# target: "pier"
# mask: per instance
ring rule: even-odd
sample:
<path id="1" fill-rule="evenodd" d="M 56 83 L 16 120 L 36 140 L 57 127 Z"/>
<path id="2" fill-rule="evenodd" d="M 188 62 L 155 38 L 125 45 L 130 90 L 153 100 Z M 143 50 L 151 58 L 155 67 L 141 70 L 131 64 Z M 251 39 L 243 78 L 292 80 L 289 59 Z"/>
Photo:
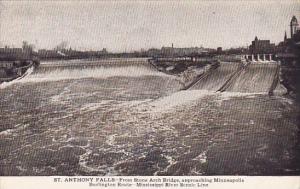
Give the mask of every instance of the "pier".
<path id="1" fill-rule="evenodd" d="M 241 59 L 244 60 L 252 62 L 275 62 L 275 55 L 273 54 L 250 54 L 245 55 L 242 55 Z"/>

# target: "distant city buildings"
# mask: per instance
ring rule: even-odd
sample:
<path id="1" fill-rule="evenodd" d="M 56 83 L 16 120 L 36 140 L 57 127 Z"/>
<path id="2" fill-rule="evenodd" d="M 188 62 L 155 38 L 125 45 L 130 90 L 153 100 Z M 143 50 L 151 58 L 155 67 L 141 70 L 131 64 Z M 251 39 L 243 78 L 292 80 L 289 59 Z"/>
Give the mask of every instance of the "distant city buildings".
<path id="1" fill-rule="evenodd" d="M 33 45 L 23 42 L 22 48 L 11 48 L 7 46 L 3 48 L 0 48 L 0 60 L 6 60 L 22 58 L 27 57 L 33 55 L 42 59 L 65 59 L 88 58 L 115 57 L 159 57 L 172 58 L 177 57 L 181 58 L 188 57 L 197 57 L 221 55 L 226 55 L 251 54 L 267 54 L 290 53 L 296 54 L 299 52 L 300 44 L 300 29 L 299 24 L 297 19 L 294 15 L 289 23 L 290 29 L 290 39 L 285 31 L 284 40 L 277 45 L 277 46 L 269 40 L 261 40 L 256 36 L 249 47 L 244 46 L 226 49 L 222 49 L 222 47 L 218 47 L 215 49 L 206 48 L 202 47 L 183 47 L 185 48 L 176 47 L 172 44 L 171 46 L 164 46 L 161 48 L 152 48 L 148 50 L 141 49 L 140 51 L 117 53 L 109 53 L 106 48 L 99 50 L 81 51 L 72 49 L 71 47 L 67 48 L 68 43 L 64 41 L 59 44 L 53 49 L 41 49 L 36 52 L 33 51 Z"/>
<path id="2" fill-rule="evenodd" d="M 299 53 L 300 43 L 300 29 L 299 24 L 297 18 L 293 16 L 290 22 L 290 38 L 288 38 L 287 33 L 286 31 L 284 35 L 284 40 L 277 45 L 274 45 L 276 44 L 270 42 L 270 40 L 261 40 L 256 37 L 254 39 L 249 47 L 249 53 L 254 54 L 276 54 L 280 56 L 290 57 L 294 57 L 296 55 L 295 54 Z M 282 53 L 292 53 L 283 55 Z"/>
<path id="3" fill-rule="evenodd" d="M 162 47 L 161 49 L 161 53 L 164 55 L 168 55 L 183 56 L 196 55 L 205 54 L 209 52 L 208 50 L 202 47 L 197 47 L 181 48 L 174 48 L 172 44 L 172 47 Z"/>
<path id="4" fill-rule="evenodd" d="M 23 49 L 21 48 L 10 48 L 6 46 L 7 47 L 1 48 L 0 49 L 0 53 L 14 54 L 18 53 L 22 53 L 23 51 Z"/>
<path id="5" fill-rule="evenodd" d="M 42 49 L 38 50 L 38 56 L 42 59 L 62 58 L 68 59 L 71 58 L 84 58 L 101 57 L 108 54 L 106 48 L 101 49 L 103 50 L 97 51 L 80 51 L 74 50 L 71 48 L 68 49 L 64 48 L 56 48 L 52 50 L 44 49 Z"/>
<path id="6" fill-rule="evenodd" d="M 282 43 L 287 45 L 288 44 L 292 45 L 290 44 L 298 43 L 299 46 L 300 38 L 300 28 L 296 17 L 294 16 L 293 16 L 290 22 L 290 38 L 288 38 L 286 33 L 285 31 L 284 41 Z"/>
<path id="7" fill-rule="evenodd" d="M 215 49 L 211 49 L 200 47 L 194 47 L 176 48 L 172 43 L 172 46 L 170 47 L 166 47 L 164 46 L 160 49 L 152 48 L 150 49 L 146 52 L 147 56 L 154 56 L 159 57 L 157 56 L 166 57 L 176 57 L 193 56 L 197 56 L 206 55 L 213 51 L 215 52 L 216 51 Z"/>
<path id="8" fill-rule="evenodd" d="M 270 54 L 275 52 L 275 45 L 274 43 L 270 43 L 270 40 L 259 40 L 256 35 L 255 40 L 253 40 L 251 45 L 249 46 L 249 50 L 251 54 Z"/>
<path id="9" fill-rule="evenodd" d="M 295 37 L 298 33 L 299 35 L 300 30 L 298 22 L 296 17 L 294 16 L 293 16 L 290 22 L 290 26 L 291 38 Z"/>
<path id="10" fill-rule="evenodd" d="M 277 49 L 277 50 L 280 54 L 279 53 L 279 57 L 292 58 L 296 56 L 300 56 L 298 55 L 300 52 L 300 29 L 297 18 L 294 16 L 293 16 L 290 22 L 290 38 L 288 38 L 286 31 L 284 35 L 284 40 L 278 44 Z"/>
<path id="11" fill-rule="evenodd" d="M 33 52 L 33 46 L 24 41 L 22 47 L 23 48 L 11 48 L 7 46 L 3 47 L 5 48 L 0 48 L 0 60 L 10 60 L 23 59 L 27 59 L 32 56 Z"/>
<path id="12" fill-rule="evenodd" d="M 245 54 L 249 53 L 249 51 L 248 47 L 234 47 L 236 48 L 231 48 L 223 50 L 222 50 L 221 54 L 220 52 L 216 54 L 220 54 L 233 55 Z"/>

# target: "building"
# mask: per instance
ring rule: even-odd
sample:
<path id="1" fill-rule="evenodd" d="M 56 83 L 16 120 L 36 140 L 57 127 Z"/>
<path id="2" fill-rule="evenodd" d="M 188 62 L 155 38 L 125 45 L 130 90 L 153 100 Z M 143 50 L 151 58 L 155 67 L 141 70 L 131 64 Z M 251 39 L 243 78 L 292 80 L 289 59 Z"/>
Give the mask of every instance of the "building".
<path id="1" fill-rule="evenodd" d="M 15 62 L 9 61 L 0 61 L 0 69 L 3 68 L 12 68 L 13 67 L 13 63 Z"/>
<path id="2" fill-rule="evenodd" d="M 291 34 L 290 38 L 288 38 L 286 33 L 285 31 L 284 39 L 283 43 L 288 44 L 292 43 L 296 43 L 300 41 L 300 28 L 296 17 L 294 16 L 293 16 L 290 22 L 290 34 Z"/>
<path id="3" fill-rule="evenodd" d="M 59 58 L 63 56 L 59 54 L 56 50 L 52 50 L 40 49 L 39 51 L 38 49 L 38 54 L 39 58 Z"/>
<path id="4" fill-rule="evenodd" d="M 290 22 L 290 24 L 291 40 L 296 43 L 300 41 L 300 28 L 296 17 L 294 16 L 293 16 Z"/>
<path id="5" fill-rule="evenodd" d="M 147 51 L 147 56 L 154 57 L 152 56 L 156 57 L 161 55 L 161 50 L 160 49 L 152 48 Z"/>
<path id="6" fill-rule="evenodd" d="M 259 40 L 256 35 L 255 40 L 251 42 L 253 43 L 249 46 L 249 49 L 250 53 L 255 54 L 271 54 L 275 52 L 275 45 L 274 43 L 270 43 L 270 40 Z"/>
<path id="7" fill-rule="evenodd" d="M 277 53 L 276 55 L 278 59 L 286 65 L 300 67 L 300 28 L 296 17 L 294 16 L 293 16 L 290 22 L 290 38 L 288 38 L 286 33 L 285 31 L 284 40 L 278 44 L 277 49 Z"/>
<path id="8" fill-rule="evenodd" d="M 6 46 L 5 48 L 0 48 L 0 53 L 7 54 L 19 54 L 23 53 L 23 49 L 21 48 L 10 48 Z"/>
<path id="9" fill-rule="evenodd" d="M 291 37 L 292 39 L 294 35 L 299 32 L 299 25 L 296 17 L 294 16 L 293 16 L 290 22 L 290 27 Z"/>
<path id="10" fill-rule="evenodd" d="M 161 50 L 161 54 L 165 56 L 185 56 L 196 55 L 200 55 L 207 54 L 208 52 L 208 50 L 202 47 L 197 47 L 179 48 L 174 48 L 173 44 L 172 43 L 172 47 L 162 47 Z"/>
<path id="11" fill-rule="evenodd" d="M 280 53 L 293 53 L 295 50 L 298 51 L 300 44 L 300 28 L 296 17 L 294 16 L 293 16 L 290 22 L 290 38 L 287 37 L 287 33 L 285 30 L 284 39 L 284 40 L 278 44 L 277 48 L 277 52 Z"/>
<path id="12" fill-rule="evenodd" d="M 6 61 L 10 60 L 8 61 L 19 59 L 25 59 L 29 58 L 31 54 L 27 51 L 23 50 L 25 49 L 19 48 L 11 48 L 6 46 L 5 48 L 0 48 L 0 61 Z"/>

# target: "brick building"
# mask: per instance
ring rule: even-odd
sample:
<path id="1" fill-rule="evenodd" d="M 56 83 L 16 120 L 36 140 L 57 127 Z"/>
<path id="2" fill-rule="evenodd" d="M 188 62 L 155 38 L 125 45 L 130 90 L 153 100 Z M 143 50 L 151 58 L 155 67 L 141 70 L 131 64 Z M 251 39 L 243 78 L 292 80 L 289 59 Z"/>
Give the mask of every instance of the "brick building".
<path id="1" fill-rule="evenodd" d="M 259 40 L 256 36 L 253 42 L 252 40 L 252 44 L 249 47 L 249 49 L 250 53 L 255 54 L 267 54 L 274 53 L 275 51 L 275 45 L 274 43 L 270 43 L 270 40 Z"/>

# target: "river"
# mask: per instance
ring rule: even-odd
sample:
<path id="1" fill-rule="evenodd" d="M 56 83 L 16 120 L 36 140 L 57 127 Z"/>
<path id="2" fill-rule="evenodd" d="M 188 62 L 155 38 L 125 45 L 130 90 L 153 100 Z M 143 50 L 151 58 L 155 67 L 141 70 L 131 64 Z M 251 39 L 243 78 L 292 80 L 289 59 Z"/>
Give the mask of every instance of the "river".
<path id="1" fill-rule="evenodd" d="M 143 59 L 113 59 L 109 60 L 88 61 L 86 60 L 42 62 L 39 68 L 29 73 L 24 78 L 0 85 L 0 175 L 159 175 L 299 175 L 300 169 L 298 158 L 299 154 L 298 121 L 298 107 L 291 98 L 278 94 L 269 97 L 268 91 L 273 80 L 270 75 L 274 75 L 274 68 L 260 67 L 254 66 L 239 75 L 234 83 L 224 92 L 216 92 L 230 72 L 239 67 L 232 64 L 222 64 L 214 78 L 212 74 L 188 90 L 180 90 L 183 86 L 180 78 L 157 71 Z M 254 78 L 251 82 L 248 78 Z"/>

